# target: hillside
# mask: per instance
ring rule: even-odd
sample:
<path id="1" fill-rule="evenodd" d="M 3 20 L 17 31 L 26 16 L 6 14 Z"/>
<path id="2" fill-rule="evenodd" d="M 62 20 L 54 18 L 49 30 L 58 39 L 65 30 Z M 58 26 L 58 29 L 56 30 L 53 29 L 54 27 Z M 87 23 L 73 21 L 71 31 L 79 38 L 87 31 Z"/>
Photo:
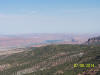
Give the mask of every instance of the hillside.
<path id="1" fill-rule="evenodd" d="M 0 75 L 78 75 L 80 72 L 80 75 L 84 75 L 84 73 L 92 75 L 97 75 L 95 74 L 99 75 L 100 74 L 99 70 L 100 72 L 100 65 L 98 68 L 98 64 L 100 64 L 100 46 L 94 46 L 78 45 L 50 45 L 46 46 L 37 48 L 28 48 L 26 51 L 18 53 L 13 54 L 8 56 L 9 57 L 4 57 L 4 59 L 0 59 Z M 74 67 L 74 64 L 77 64 L 75 63 L 80 64 L 94 64 L 95 66 L 94 68 L 86 67 Z M 96 72 L 95 72 L 91 70 L 96 70 Z"/>

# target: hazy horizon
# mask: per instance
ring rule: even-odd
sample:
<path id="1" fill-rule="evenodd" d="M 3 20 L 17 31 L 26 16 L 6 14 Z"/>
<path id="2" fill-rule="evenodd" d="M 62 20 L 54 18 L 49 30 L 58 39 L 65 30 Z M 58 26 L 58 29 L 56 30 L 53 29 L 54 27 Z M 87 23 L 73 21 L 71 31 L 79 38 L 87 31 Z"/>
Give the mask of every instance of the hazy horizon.
<path id="1" fill-rule="evenodd" d="M 28 35 L 41 34 L 59 34 L 72 35 L 98 35 L 99 37 L 100 33 L 15 33 L 13 34 L 0 34 L 0 36 L 12 36 L 17 35 L 15 36 L 24 35 Z"/>

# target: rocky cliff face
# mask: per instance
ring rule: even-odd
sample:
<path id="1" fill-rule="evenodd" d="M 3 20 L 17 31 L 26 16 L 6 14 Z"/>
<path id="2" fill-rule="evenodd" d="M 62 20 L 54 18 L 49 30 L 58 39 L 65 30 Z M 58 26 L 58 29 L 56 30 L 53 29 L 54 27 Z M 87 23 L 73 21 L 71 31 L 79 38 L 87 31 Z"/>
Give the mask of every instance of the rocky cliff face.
<path id="1" fill-rule="evenodd" d="M 89 38 L 87 42 L 86 43 L 86 44 L 91 45 L 100 45 L 100 36 L 98 37 Z"/>

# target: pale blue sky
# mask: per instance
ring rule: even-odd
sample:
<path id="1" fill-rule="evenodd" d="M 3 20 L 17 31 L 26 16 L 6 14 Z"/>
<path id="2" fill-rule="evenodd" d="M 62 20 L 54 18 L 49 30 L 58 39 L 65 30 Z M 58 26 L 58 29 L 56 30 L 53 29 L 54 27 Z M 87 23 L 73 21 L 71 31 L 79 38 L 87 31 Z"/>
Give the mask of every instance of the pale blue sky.
<path id="1" fill-rule="evenodd" d="M 32 33 L 100 33 L 100 0 L 0 0 L 0 34 L 15 34 Z"/>

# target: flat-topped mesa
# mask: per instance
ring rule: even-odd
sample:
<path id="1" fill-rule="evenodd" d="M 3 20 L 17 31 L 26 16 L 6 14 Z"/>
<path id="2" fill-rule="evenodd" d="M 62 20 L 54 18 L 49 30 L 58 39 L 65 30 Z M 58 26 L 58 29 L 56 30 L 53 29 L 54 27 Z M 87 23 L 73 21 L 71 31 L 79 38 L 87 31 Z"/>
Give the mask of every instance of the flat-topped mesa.
<path id="1" fill-rule="evenodd" d="M 97 37 L 89 38 L 87 42 L 84 44 L 93 45 L 100 45 L 100 36 Z"/>

